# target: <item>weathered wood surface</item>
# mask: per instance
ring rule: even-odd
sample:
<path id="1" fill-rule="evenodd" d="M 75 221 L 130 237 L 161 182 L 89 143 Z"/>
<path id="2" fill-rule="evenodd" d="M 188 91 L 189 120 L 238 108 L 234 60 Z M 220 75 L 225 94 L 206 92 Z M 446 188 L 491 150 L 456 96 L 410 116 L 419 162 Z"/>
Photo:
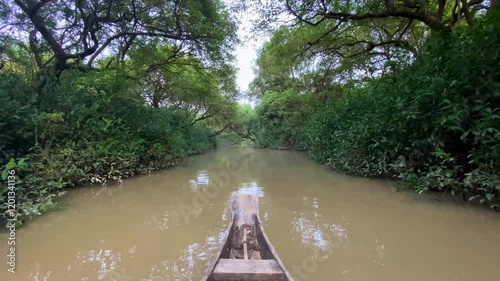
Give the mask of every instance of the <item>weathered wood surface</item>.
<path id="1" fill-rule="evenodd" d="M 233 193 L 231 197 L 231 207 L 233 215 L 235 219 L 235 225 L 240 228 L 244 224 L 255 225 L 255 217 L 259 215 L 258 197 L 254 195 L 241 194 L 237 193 Z"/>
<path id="2" fill-rule="evenodd" d="M 270 243 L 259 218 L 258 197 L 253 195 L 248 195 L 233 193 L 231 197 L 232 223 L 228 228 L 226 232 L 226 241 L 219 254 L 207 271 L 201 281 L 213 281 L 217 280 L 234 281 L 236 280 L 241 281 L 264 280 L 271 281 L 293 281 L 293 279 L 278 256 L 274 248 Z M 242 259 L 235 259 L 233 255 L 232 242 L 236 230 L 247 226 L 251 226 L 252 232 L 250 236 L 255 234 L 261 251 L 253 251 L 248 260 Z"/>
<path id="3" fill-rule="evenodd" d="M 258 197 L 254 195 L 241 194 L 237 193 L 232 193 L 231 199 L 231 203 L 232 215 L 234 219 L 234 226 L 232 227 L 237 227 L 239 231 L 243 231 L 243 244 L 244 258 L 253 260 L 257 259 L 261 259 L 260 251 L 256 250 L 252 251 L 250 255 L 248 255 L 248 246 L 247 234 L 251 235 L 248 239 L 256 239 L 256 234 L 257 236 L 259 230 L 257 226 L 257 219 L 259 212 Z M 231 252 L 230 258 L 235 258 L 235 253 L 236 249 L 233 249 Z M 247 227 L 251 228 L 247 231 Z M 234 237 L 229 237 L 230 240 Z M 257 240 L 254 241 L 258 244 Z"/>
<path id="4" fill-rule="evenodd" d="M 277 281 L 286 280 L 285 275 L 279 264 L 274 260 L 253 260 L 231 259 L 220 259 L 213 272 L 213 279 L 216 281 L 230 281 L 234 280 L 243 281 Z"/>

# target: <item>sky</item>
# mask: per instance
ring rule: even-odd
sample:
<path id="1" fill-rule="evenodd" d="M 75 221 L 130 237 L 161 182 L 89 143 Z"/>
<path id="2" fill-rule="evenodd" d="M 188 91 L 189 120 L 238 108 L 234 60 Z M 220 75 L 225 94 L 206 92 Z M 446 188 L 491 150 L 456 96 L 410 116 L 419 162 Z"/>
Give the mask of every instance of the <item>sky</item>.
<path id="1" fill-rule="evenodd" d="M 241 23 L 238 30 L 238 36 L 240 40 L 240 44 L 236 47 L 235 54 L 237 62 L 236 65 L 238 69 L 237 76 L 237 84 L 241 93 L 245 93 L 248 89 L 248 84 L 252 81 L 255 76 L 253 68 L 254 67 L 258 49 L 262 46 L 266 39 L 265 36 L 256 37 L 252 36 L 251 29 L 252 25 L 250 16 L 244 13 L 242 18 L 240 18 Z"/>
<path id="2" fill-rule="evenodd" d="M 237 84 L 241 92 L 244 93 L 248 90 L 248 84 L 252 81 L 255 76 L 253 69 L 254 64 L 256 59 L 256 54 L 258 47 L 253 46 L 250 44 L 240 44 L 236 49 L 236 55 L 238 71 L 237 74 Z"/>

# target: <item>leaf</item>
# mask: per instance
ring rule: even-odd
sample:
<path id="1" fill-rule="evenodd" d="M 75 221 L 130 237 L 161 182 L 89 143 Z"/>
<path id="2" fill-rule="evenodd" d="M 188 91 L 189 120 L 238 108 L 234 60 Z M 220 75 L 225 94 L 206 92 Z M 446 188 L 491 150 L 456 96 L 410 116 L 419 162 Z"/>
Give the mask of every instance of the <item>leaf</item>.
<path id="1" fill-rule="evenodd" d="M 486 195 L 485 195 L 488 200 L 491 201 L 493 197 L 494 196 L 490 193 L 486 193 Z"/>
<path id="2" fill-rule="evenodd" d="M 2 180 L 6 180 L 8 176 L 8 169 L 7 171 L 6 169 L 2 171 L 2 176 L 1 174 Z"/>
<path id="3" fill-rule="evenodd" d="M 469 131 L 465 131 L 460 137 L 460 140 L 464 140 L 467 136 L 469 133 Z"/>
<path id="4" fill-rule="evenodd" d="M 5 168 L 5 170 L 10 170 L 16 167 L 17 167 L 17 165 L 14 158 L 11 158 L 9 162 L 7 164 Z"/>

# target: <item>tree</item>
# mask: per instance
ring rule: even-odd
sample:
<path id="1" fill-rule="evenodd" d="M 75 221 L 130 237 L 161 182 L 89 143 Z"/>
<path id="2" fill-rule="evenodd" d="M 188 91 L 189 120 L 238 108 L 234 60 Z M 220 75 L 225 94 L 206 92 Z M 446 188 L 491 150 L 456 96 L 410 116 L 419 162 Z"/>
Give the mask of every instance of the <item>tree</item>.
<path id="1" fill-rule="evenodd" d="M 139 78 L 140 92 L 146 102 L 156 108 L 163 107 L 173 110 L 182 111 L 193 124 L 206 119 L 211 118 L 225 110 L 227 103 L 231 103 L 237 93 L 234 82 L 234 68 L 228 64 L 223 65 L 222 69 L 205 66 L 200 59 L 182 51 L 182 47 L 178 46 L 165 45 L 156 40 L 135 45 L 130 52 L 130 59 L 125 62 L 126 67 L 133 76 Z"/>
<path id="2" fill-rule="evenodd" d="M 231 131 L 235 132 L 239 136 L 244 139 L 248 139 L 254 142 L 256 141 L 256 131 L 257 127 L 256 122 L 257 122 L 255 112 L 253 108 L 249 105 L 238 105 L 236 112 L 235 119 L 231 120 L 229 127 Z"/>
<path id="3" fill-rule="evenodd" d="M 395 0 L 344 1 L 338 0 L 330 1 L 318 0 L 314 1 L 294 0 L 281 0 L 279 1 L 269 1 L 263 9 L 267 10 L 267 14 L 279 15 L 284 13 L 292 16 L 299 22 L 315 26 L 317 26 L 324 22 L 333 21 L 340 25 L 351 22 L 378 19 L 393 19 L 402 18 L 413 21 L 420 22 L 424 24 L 434 31 L 442 31 L 457 26 L 463 20 L 471 26 L 474 22 L 474 16 L 480 11 L 489 9 L 491 7 L 498 6 L 498 1 L 490 1 L 490 6 L 486 5 L 488 1 L 480 0 Z"/>
<path id="4" fill-rule="evenodd" d="M 42 69 L 50 65 L 57 71 L 84 64 L 91 66 L 96 59 L 106 53 L 112 53 L 123 60 L 133 44 L 141 39 L 156 38 L 174 45 L 182 45 L 183 49 L 193 54 L 204 58 L 204 62 L 218 63 L 230 57 L 229 51 L 235 40 L 235 25 L 222 3 L 217 0 L 162 0 L 158 1 L 142 0 L 117 1 L 113 0 L 96 1 L 70 0 L 53 1 L 49 0 L 15 0 L 13 5 L 2 2 L 6 12 L 0 15 L 8 24 L 0 29 L 0 36 L 5 37 L 9 34 L 19 34 L 18 38 L 28 38 L 30 47 L 36 59 L 38 67 Z"/>
<path id="5" fill-rule="evenodd" d="M 247 11 L 258 11 L 261 15 L 257 27 L 273 27 L 282 22 L 289 28 L 286 32 L 281 25 L 274 37 L 281 33 L 282 45 L 300 45 L 302 52 L 296 52 L 295 68 L 306 66 L 315 70 L 322 68 L 324 73 L 343 68 L 350 71 L 343 73 L 348 77 L 354 76 L 360 79 L 367 76 L 378 76 L 390 70 L 392 66 L 412 61 L 420 55 L 424 40 L 430 33 L 444 33 L 456 27 L 464 25 L 473 25 L 478 15 L 491 8 L 498 5 L 498 1 L 468 0 L 385 0 L 351 1 L 335 0 L 331 1 L 317 0 L 312 1 L 296 0 L 271 1 L 244 3 Z"/>

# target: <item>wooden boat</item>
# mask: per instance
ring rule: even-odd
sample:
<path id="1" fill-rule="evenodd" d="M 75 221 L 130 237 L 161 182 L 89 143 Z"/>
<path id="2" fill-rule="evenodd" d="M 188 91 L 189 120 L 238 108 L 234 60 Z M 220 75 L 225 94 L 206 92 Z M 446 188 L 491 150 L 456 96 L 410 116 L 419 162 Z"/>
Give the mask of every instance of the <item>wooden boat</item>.
<path id="1" fill-rule="evenodd" d="M 259 218 L 258 203 L 258 197 L 254 195 L 248 195 L 233 193 L 231 197 L 232 222 L 226 231 L 226 241 L 215 260 L 208 269 L 202 281 L 250 281 L 254 280 L 265 281 L 293 281 L 291 276 L 284 266 L 265 233 Z"/>

